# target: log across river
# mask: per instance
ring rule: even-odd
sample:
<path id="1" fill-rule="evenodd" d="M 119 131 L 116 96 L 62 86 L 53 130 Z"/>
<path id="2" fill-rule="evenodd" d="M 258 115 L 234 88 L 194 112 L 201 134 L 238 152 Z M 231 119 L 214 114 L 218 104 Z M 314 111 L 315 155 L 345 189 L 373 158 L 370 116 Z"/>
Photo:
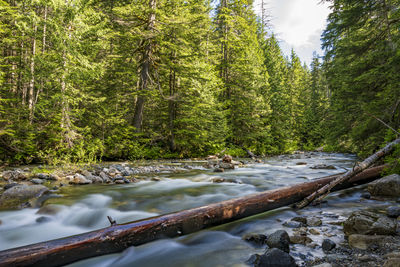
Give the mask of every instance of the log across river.
<path id="1" fill-rule="evenodd" d="M 128 223 L 116 225 L 90 232 L 16 248 L 0 251 L 0 266 L 58 266 L 63 265 L 87 258 L 121 251 L 130 246 L 137 246 L 160 238 L 175 237 L 195 232 L 210 227 L 222 224 L 295 203 L 335 179 L 339 175 L 333 175 L 308 182 L 253 194 L 238 198 L 204 206 Z M 348 181 L 335 187 L 332 191 L 336 191 L 372 181 L 380 177 L 383 165 L 365 170 Z"/>

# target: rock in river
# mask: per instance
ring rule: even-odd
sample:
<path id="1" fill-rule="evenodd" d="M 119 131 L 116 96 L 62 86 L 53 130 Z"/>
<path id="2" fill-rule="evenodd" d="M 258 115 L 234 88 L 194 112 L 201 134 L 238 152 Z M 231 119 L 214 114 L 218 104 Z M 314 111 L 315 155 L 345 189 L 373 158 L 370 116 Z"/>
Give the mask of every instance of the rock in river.
<path id="1" fill-rule="evenodd" d="M 276 248 L 271 248 L 273 249 L 268 249 L 265 254 L 261 255 L 259 259 L 257 264 L 254 266 L 265 267 L 296 267 L 297 265 L 294 259 L 287 253 L 281 250 Z"/>
<path id="2" fill-rule="evenodd" d="M 286 252 L 289 252 L 289 246 L 290 240 L 289 236 L 287 232 L 283 230 L 279 230 L 268 236 L 266 241 L 267 245 L 271 248 L 277 248 Z"/>
<path id="3" fill-rule="evenodd" d="M 393 175 L 386 176 L 369 184 L 368 187 L 368 191 L 372 194 L 370 195 L 381 196 L 386 196 L 399 197 L 400 195 L 400 175 L 396 174 L 391 174 Z"/>
<path id="4" fill-rule="evenodd" d="M 92 182 L 92 181 L 85 178 L 86 177 L 78 173 L 76 173 L 73 178 L 69 183 L 71 184 L 82 185 L 87 184 L 91 184 Z"/>
<path id="5" fill-rule="evenodd" d="M 387 208 L 386 213 L 387 211 L 387 216 L 392 218 L 396 218 L 400 216 L 400 206 L 391 206 Z"/>
<path id="6" fill-rule="evenodd" d="M 380 235 L 390 235 L 396 233 L 397 224 L 396 220 L 383 215 L 367 211 L 357 211 L 352 213 L 349 217 L 344 223 L 344 231 L 346 235 L 357 234 L 367 234 L 371 235 L 375 234 Z"/>
<path id="7" fill-rule="evenodd" d="M 0 198 L 0 209 L 6 209 L 21 208 L 31 206 L 31 201 L 32 201 L 40 197 L 45 193 L 50 192 L 48 188 L 42 185 L 17 185 L 5 191 Z"/>

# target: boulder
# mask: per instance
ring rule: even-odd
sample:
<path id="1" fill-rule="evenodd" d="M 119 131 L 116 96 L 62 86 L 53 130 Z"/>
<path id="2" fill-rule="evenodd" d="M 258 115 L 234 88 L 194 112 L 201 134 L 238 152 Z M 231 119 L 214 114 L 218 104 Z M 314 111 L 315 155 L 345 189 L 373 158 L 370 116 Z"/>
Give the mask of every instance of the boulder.
<path id="1" fill-rule="evenodd" d="M 322 248 L 324 252 L 328 252 L 335 248 L 336 247 L 336 243 L 329 239 L 324 239 L 322 243 Z"/>
<path id="2" fill-rule="evenodd" d="M 290 239 L 288 234 L 286 231 L 282 230 L 279 230 L 275 232 L 267 237 L 266 241 L 267 245 L 271 248 L 277 248 L 288 253 L 289 253 L 290 249 L 289 248 Z"/>
<path id="3" fill-rule="evenodd" d="M 7 181 L 12 180 L 23 180 L 27 179 L 27 177 L 22 171 L 18 169 L 19 170 L 12 170 L 4 171 L 2 174 L 2 178 Z"/>
<path id="4" fill-rule="evenodd" d="M 33 201 L 37 199 L 46 193 L 50 190 L 48 188 L 42 185 L 17 185 L 5 191 L 0 198 L 0 209 L 9 209 L 29 207 L 32 206 Z"/>
<path id="5" fill-rule="evenodd" d="M 391 174 L 393 175 L 386 176 L 369 184 L 368 187 L 368 191 L 369 191 L 371 195 L 378 196 L 383 196 L 400 197 L 400 175 L 396 174 Z"/>
<path id="6" fill-rule="evenodd" d="M 297 265 L 294 259 L 287 253 L 281 250 L 276 248 L 271 248 L 273 249 L 269 249 L 264 253 L 266 254 L 261 255 L 259 259 L 257 264 L 254 266 L 263 267 L 297 267 Z"/>
<path id="7" fill-rule="evenodd" d="M 352 213 L 349 217 L 344 223 L 344 232 L 346 235 L 357 234 L 367 234 L 371 235 L 375 234 L 380 235 L 390 235 L 396 233 L 397 224 L 396 220 L 383 215 L 367 211 L 357 211 Z"/>

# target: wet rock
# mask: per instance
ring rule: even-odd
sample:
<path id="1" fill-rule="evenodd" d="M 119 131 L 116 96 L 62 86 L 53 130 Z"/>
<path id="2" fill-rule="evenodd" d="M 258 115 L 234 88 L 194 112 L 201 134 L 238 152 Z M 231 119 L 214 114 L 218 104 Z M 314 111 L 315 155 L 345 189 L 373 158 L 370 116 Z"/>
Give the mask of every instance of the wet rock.
<path id="1" fill-rule="evenodd" d="M 386 260 L 383 265 L 382 267 L 400 267 L 400 259 L 398 258 L 391 259 L 393 258 Z"/>
<path id="2" fill-rule="evenodd" d="M 320 164 L 316 164 L 318 165 L 315 165 L 309 168 L 314 169 L 336 169 L 336 167 L 332 165 Z"/>
<path id="3" fill-rule="evenodd" d="M 263 163 L 263 161 L 259 159 L 256 159 L 255 162 L 258 163 Z"/>
<path id="4" fill-rule="evenodd" d="M 0 208 L 22 208 L 31 206 L 31 202 L 39 198 L 46 193 L 50 191 L 48 188 L 42 185 L 17 185 L 5 191 L 0 198 Z"/>
<path id="5" fill-rule="evenodd" d="M 312 243 L 313 241 L 312 239 L 307 236 L 301 235 L 293 235 L 295 236 L 290 236 L 290 242 L 293 244 L 300 244 L 305 245 L 309 243 Z"/>
<path id="6" fill-rule="evenodd" d="M 50 174 L 47 179 L 50 180 L 55 181 L 59 181 L 62 179 L 56 174 Z"/>
<path id="7" fill-rule="evenodd" d="M 27 176 L 20 170 L 11 170 L 7 171 L 4 171 L 2 174 L 2 178 L 7 181 L 12 180 L 23 180 L 27 179 Z"/>
<path id="8" fill-rule="evenodd" d="M 21 184 L 15 183 L 10 183 L 5 185 L 4 184 L 4 188 L 3 186 L 4 190 L 5 190 L 9 189 L 15 186 L 20 185 Z"/>
<path id="9" fill-rule="evenodd" d="M 73 178 L 69 183 L 71 184 L 80 185 L 90 184 L 93 182 L 91 181 L 92 180 L 86 179 L 86 177 L 78 173 L 76 173 Z"/>
<path id="10" fill-rule="evenodd" d="M 324 239 L 322 243 L 322 248 L 324 252 L 328 252 L 335 248 L 336 247 L 336 243 L 329 239 Z"/>
<path id="11" fill-rule="evenodd" d="M 290 240 L 289 236 L 287 232 L 283 230 L 278 230 L 267 237 L 266 241 L 267 245 L 271 248 L 277 248 L 283 251 L 288 252 L 290 251 L 289 246 Z"/>
<path id="12" fill-rule="evenodd" d="M 349 217 L 344 223 L 343 229 L 346 235 L 357 234 L 367 234 L 388 235 L 395 234 L 396 232 L 397 223 L 395 219 L 389 218 L 383 215 L 366 211 L 357 211 L 352 213 Z"/>
<path id="13" fill-rule="evenodd" d="M 161 181 L 161 178 L 157 177 L 153 177 L 152 176 L 151 181 Z"/>
<path id="14" fill-rule="evenodd" d="M 297 267 L 297 265 L 293 257 L 292 257 L 287 253 L 277 248 L 274 248 L 267 250 L 266 253 L 260 256 L 258 264 L 254 266 L 263 267 Z"/>
<path id="15" fill-rule="evenodd" d="M 321 226 L 322 224 L 322 223 L 321 219 L 320 219 L 316 217 L 309 217 L 311 218 L 307 218 L 307 225 L 310 226 L 314 227 L 317 226 Z"/>
<path id="16" fill-rule="evenodd" d="M 290 220 L 292 221 L 296 221 L 301 223 L 305 225 L 307 224 L 307 218 L 303 217 L 295 217 Z"/>
<path id="17" fill-rule="evenodd" d="M 396 174 L 391 174 L 393 175 L 386 176 L 369 184 L 368 187 L 368 191 L 369 191 L 371 195 L 378 196 L 386 196 L 399 197 L 400 195 L 400 175 Z"/>
<path id="18" fill-rule="evenodd" d="M 370 199 L 371 198 L 371 194 L 369 192 L 365 192 L 361 194 L 361 197 L 366 199 Z"/>
<path id="19" fill-rule="evenodd" d="M 41 179 L 36 178 L 29 180 L 34 184 L 43 184 L 44 181 Z"/>
<path id="20" fill-rule="evenodd" d="M 114 183 L 117 184 L 125 184 L 125 181 L 121 179 L 122 180 L 115 180 Z"/>
<path id="21" fill-rule="evenodd" d="M 258 254 L 255 254 L 251 255 L 249 259 L 246 262 L 246 264 L 254 266 L 259 266 L 258 263 L 259 265 L 259 261 L 261 256 Z"/>
<path id="22" fill-rule="evenodd" d="M 104 183 L 107 183 L 111 181 L 110 177 L 104 172 L 102 170 L 99 174 L 100 178 L 102 179 Z"/>
<path id="23" fill-rule="evenodd" d="M 40 173 L 36 174 L 36 176 L 38 179 L 47 180 L 49 177 L 49 175 L 44 173 Z"/>
<path id="24" fill-rule="evenodd" d="M 309 230 L 310 233 L 314 235 L 320 235 L 320 232 L 317 230 L 313 228 Z"/>
<path id="25" fill-rule="evenodd" d="M 64 208 L 61 205 L 51 204 L 44 206 L 39 209 L 36 213 L 37 214 L 55 215 L 56 214 L 62 210 Z"/>
<path id="26" fill-rule="evenodd" d="M 300 228 L 300 227 L 304 226 L 301 222 L 295 221 L 288 221 L 284 223 L 283 222 L 283 226 L 290 228 Z"/>
<path id="27" fill-rule="evenodd" d="M 224 169 L 222 168 L 216 168 L 212 171 L 217 172 L 224 172 Z"/>
<path id="28" fill-rule="evenodd" d="M 348 241 L 349 245 L 354 248 L 365 250 L 375 247 L 382 247 L 384 244 L 392 242 L 391 237 L 382 235 L 369 235 L 353 234 L 349 236 Z"/>
<path id="29" fill-rule="evenodd" d="M 216 177 L 218 178 L 213 178 L 212 177 L 211 182 L 219 184 L 217 183 L 223 183 L 226 181 L 224 180 L 226 179 L 222 178 Z"/>
<path id="30" fill-rule="evenodd" d="M 37 223 L 43 223 L 51 221 L 51 218 L 46 216 L 40 216 L 42 217 L 38 217 L 36 220 Z"/>
<path id="31" fill-rule="evenodd" d="M 227 163 L 231 163 L 232 161 L 232 156 L 225 154 L 222 159 L 223 162 Z"/>
<path id="32" fill-rule="evenodd" d="M 386 212 L 388 217 L 395 218 L 399 217 L 400 215 L 400 206 L 391 206 L 387 208 Z"/>
<path id="33" fill-rule="evenodd" d="M 243 236 L 242 239 L 257 246 L 262 246 L 267 243 L 266 242 L 267 236 L 262 234 L 247 234 Z"/>
<path id="34" fill-rule="evenodd" d="M 234 169 L 235 167 L 235 165 L 230 163 L 222 162 L 220 164 L 219 162 L 219 167 L 225 169 Z"/>
<path id="35" fill-rule="evenodd" d="M 293 229 L 293 233 L 296 235 L 301 235 L 305 236 L 307 235 L 307 231 L 308 231 L 307 227 L 299 227 L 301 228 L 297 228 Z"/>
<path id="36" fill-rule="evenodd" d="M 297 162 L 296 165 L 307 165 L 307 162 Z"/>

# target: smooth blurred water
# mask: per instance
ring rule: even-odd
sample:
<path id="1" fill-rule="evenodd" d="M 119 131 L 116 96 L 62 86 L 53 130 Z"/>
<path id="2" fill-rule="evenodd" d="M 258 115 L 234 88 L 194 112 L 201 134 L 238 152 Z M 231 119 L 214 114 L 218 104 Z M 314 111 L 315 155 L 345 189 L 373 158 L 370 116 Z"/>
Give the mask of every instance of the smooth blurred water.
<path id="1" fill-rule="evenodd" d="M 210 170 L 194 170 L 178 174 L 170 173 L 156 174 L 162 181 L 145 181 L 124 185 L 88 185 L 62 188 L 60 193 L 64 197 L 48 200 L 45 205 L 52 205 L 58 211 L 54 214 L 37 214 L 38 209 L 26 209 L 15 211 L 0 212 L 0 250 L 6 249 L 85 232 L 109 226 L 107 216 L 114 218 L 118 223 L 122 223 L 204 205 L 242 196 L 256 192 L 303 182 L 308 180 L 341 172 L 352 167 L 356 159 L 354 155 L 331 153 L 314 153 L 290 156 L 266 158 L 264 163 L 251 165 L 222 173 L 215 173 Z M 288 208 L 283 208 L 189 235 L 173 239 L 160 240 L 126 250 L 122 253 L 102 256 L 78 262 L 71 266 L 243 266 L 251 254 L 264 252 L 265 248 L 257 248 L 242 240 L 242 235 L 250 233 L 259 233 L 268 234 L 279 229 L 284 229 L 291 233 L 291 229 L 283 228 L 282 222 L 292 217 L 302 215 L 315 216 L 329 220 L 329 216 L 334 215 L 335 220 L 343 219 L 351 210 L 343 207 L 355 207 L 365 205 L 360 199 L 360 191 L 333 193 L 323 210 L 312 207 L 296 212 Z M 305 254 L 311 251 L 315 255 L 323 252 L 317 249 L 308 251 L 304 246 L 296 245 L 291 250 L 297 260 L 301 260 L 295 251 Z M 337 170 L 316 170 L 309 168 L 317 164 L 327 164 L 336 166 Z M 320 244 L 324 236 L 312 236 L 315 242 Z M 224 183 L 211 183 L 214 178 L 226 179 Z M 338 234 L 332 238 L 339 242 L 342 237 Z M 307 165 L 296 165 L 297 162 L 307 162 Z"/>

